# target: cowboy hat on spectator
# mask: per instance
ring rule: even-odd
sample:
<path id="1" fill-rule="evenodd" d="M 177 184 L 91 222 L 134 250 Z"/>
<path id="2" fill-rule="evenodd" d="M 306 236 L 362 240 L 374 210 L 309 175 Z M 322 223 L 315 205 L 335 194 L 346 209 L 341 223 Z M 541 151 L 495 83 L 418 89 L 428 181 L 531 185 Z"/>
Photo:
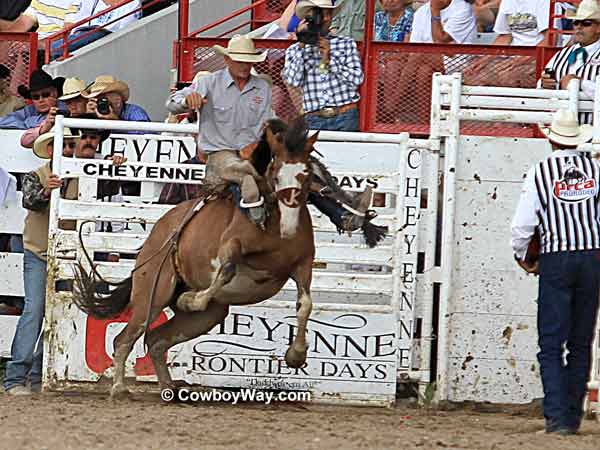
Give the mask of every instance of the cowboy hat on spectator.
<path id="1" fill-rule="evenodd" d="M 71 129 L 73 133 L 80 136 L 87 135 L 96 135 L 100 137 L 100 143 L 104 142 L 110 135 L 110 130 L 102 129 L 94 129 L 81 127 L 79 128 L 73 128 Z M 77 117 L 79 119 L 87 119 L 98 120 L 97 114 L 92 113 L 84 113 Z"/>
<path id="2" fill-rule="evenodd" d="M 55 138 L 54 126 L 50 131 L 42 134 L 36 139 L 34 143 L 33 150 L 34 154 L 40 158 L 46 159 L 50 159 L 47 149 L 47 144 Z M 79 140 L 80 137 L 78 133 L 72 132 L 69 128 L 65 127 L 64 130 L 64 140 L 69 138 Z"/>
<path id="3" fill-rule="evenodd" d="M 338 8 L 343 2 L 343 0 L 338 0 L 336 5 L 333 4 L 333 0 L 300 0 L 297 4 L 295 10 L 295 14 L 300 20 L 304 20 L 308 16 L 310 11 L 314 8 L 327 9 L 331 9 L 334 15 L 338 12 Z"/>
<path id="4" fill-rule="evenodd" d="M 58 100 L 67 100 L 75 98 L 82 95 L 82 92 L 86 89 L 86 85 L 84 81 L 78 78 L 75 77 L 71 78 L 67 78 L 64 83 L 62 88 L 63 94 Z"/>
<path id="5" fill-rule="evenodd" d="M 576 11 L 577 12 L 569 11 L 566 12 L 566 18 L 573 20 L 584 20 L 588 19 L 593 20 L 600 20 L 600 8 L 596 0 L 583 0 L 579 5 Z"/>
<path id="6" fill-rule="evenodd" d="M 540 125 L 541 132 L 552 142 L 559 145 L 568 146 L 576 146 L 584 143 L 592 139 L 593 135 L 593 126 L 585 124 L 580 126 L 577 119 L 577 115 L 573 112 L 565 109 L 560 109 L 553 115 L 553 119 L 550 128 L 544 125 Z"/>
<path id="7" fill-rule="evenodd" d="M 230 57 L 233 61 L 251 63 L 256 63 L 265 61 L 268 51 L 260 52 L 256 49 L 254 43 L 250 37 L 243 35 L 235 35 L 229 40 L 227 48 L 225 48 L 219 45 L 214 45 L 213 48 L 216 53 Z"/>
<path id="8" fill-rule="evenodd" d="M 113 92 L 120 94 L 125 102 L 129 99 L 129 87 L 125 82 L 121 81 L 110 75 L 99 75 L 89 88 L 81 94 L 86 98 L 94 98 L 102 94 Z"/>
<path id="9" fill-rule="evenodd" d="M 21 85 L 17 88 L 19 95 L 27 99 L 31 99 L 31 93 L 33 92 L 52 87 L 57 89 L 59 97 L 62 93 L 62 87 L 65 81 L 64 77 L 53 78 L 49 74 L 42 70 L 36 70 L 31 73 L 29 84 L 29 89 L 26 85 Z"/>

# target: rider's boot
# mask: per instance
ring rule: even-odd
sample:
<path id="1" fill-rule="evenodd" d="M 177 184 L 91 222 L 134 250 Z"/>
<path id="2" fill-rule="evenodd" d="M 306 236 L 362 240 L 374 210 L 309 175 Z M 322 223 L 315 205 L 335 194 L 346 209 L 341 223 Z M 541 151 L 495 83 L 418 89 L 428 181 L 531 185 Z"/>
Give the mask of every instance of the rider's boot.
<path id="1" fill-rule="evenodd" d="M 255 179 L 250 175 L 245 175 L 242 181 L 241 188 L 241 194 L 240 207 L 246 211 L 250 220 L 264 230 L 266 219 L 266 211 L 264 203 L 264 199 L 260 192 Z"/>
<path id="2" fill-rule="evenodd" d="M 344 208 L 342 204 L 333 199 L 314 192 L 309 192 L 309 200 L 315 207 L 329 218 L 336 226 L 340 232 L 351 232 L 357 230 L 363 226 L 369 205 L 370 206 L 372 195 L 372 190 L 368 189 L 354 197 L 353 205 L 349 208 Z"/>

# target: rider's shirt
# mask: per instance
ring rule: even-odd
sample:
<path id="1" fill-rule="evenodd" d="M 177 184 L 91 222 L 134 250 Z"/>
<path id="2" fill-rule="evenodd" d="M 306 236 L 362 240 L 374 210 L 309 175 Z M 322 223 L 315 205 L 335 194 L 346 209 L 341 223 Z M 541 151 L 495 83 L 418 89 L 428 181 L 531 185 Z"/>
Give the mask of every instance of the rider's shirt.
<path id="1" fill-rule="evenodd" d="M 167 108 L 171 113 L 178 114 L 188 111 L 185 105 L 185 97 L 195 92 L 206 98 L 208 102 L 202 107 L 199 118 L 199 132 L 198 145 L 203 151 L 208 153 L 221 150 L 240 150 L 245 146 L 257 141 L 260 137 L 263 123 L 274 116 L 271 108 L 272 98 L 271 85 L 263 78 L 252 75 L 245 87 L 240 91 L 226 68 L 200 78 L 189 86 L 172 94 L 167 103 Z"/>

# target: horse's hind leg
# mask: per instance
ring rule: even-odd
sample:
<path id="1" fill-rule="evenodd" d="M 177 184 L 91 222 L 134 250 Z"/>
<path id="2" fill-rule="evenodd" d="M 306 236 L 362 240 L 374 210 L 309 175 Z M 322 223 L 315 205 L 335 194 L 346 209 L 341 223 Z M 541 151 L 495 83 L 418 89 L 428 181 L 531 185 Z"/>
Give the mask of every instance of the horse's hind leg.
<path id="1" fill-rule="evenodd" d="M 204 311 L 207 307 L 210 301 L 214 298 L 218 291 L 231 281 L 236 273 L 236 265 L 240 263 L 242 259 L 242 255 L 241 242 L 236 237 L 225 242 L 219 249 L 218 260 L 220 264 L 217 274 L 208 289 L 201 291 L 192 291 L 182 294 L 177 301 L 177 306 L 180 310 L 189 312 L 198 311 Z"/>
<path id="2" fill-rule="evenodd" d="M 131 296 L 132 314 L 125 328 L 115 339 L 114 343 L 115 349 L 113 363 L 115 371 L 111 391 L 111 398 L 119 398 L 128 394 L 128 390 L 125 384 L 125 367 L 126 361 L 135 343 L 144 332 L 148 313 L 150 316 L 147 323 L 152 323 L 172 298 L 175 288 L 175 273 L 173 268 L 170 264 L 159 274 L 160 278 L 153 294 L 149 290 L 149 284 L 154 284 L 154 279 L 147 276 L 141 276 L 135 279 Z M 153 271 L 147 271 L 153 274 L 158 272 L 158 268 Z M 154 303 L 149 311 L 149 301 Z"/>
<path id="3" fill-rule="evenodd" d="M 205 311 L 188 313 L 180 311 L 176 311 L 174 316 L 167 322 L 153 329 L 148 332 L 147 341 L 150 355 L 154 365 L 161 389 L 170 388 L 174 387 L 164 356 L 165 352 L 173 346 L 189 340 L 208 332 L 216 325 L 224 320 L 228 313 L 229 306 L 211 303 Z"/>

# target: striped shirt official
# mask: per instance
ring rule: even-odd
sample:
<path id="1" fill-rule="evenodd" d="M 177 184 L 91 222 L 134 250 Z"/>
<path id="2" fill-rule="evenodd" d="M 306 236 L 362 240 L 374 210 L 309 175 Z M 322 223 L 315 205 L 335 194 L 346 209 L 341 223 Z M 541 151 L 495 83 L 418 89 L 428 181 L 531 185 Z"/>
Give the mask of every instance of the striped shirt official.
<path id="1" fill-rule="evenodd" d="M 540 253 L 550 253 L 564 251 L 591 250 L 600 248 L 600 218 L 599 203 L 600 165 L 587 154 L 571 150 L 556 150 L 547 158 L 533 166 L 529 171 L 525 180 L 518 207 L 512 225 L 512 245 L 516 255 L 522 258 L 526 252 L 528 244 L 536 228 L 540 235 Z"/>
<path id="2" fill-rule="evenodd" d="M 595 89 L 595 81 L 600 69 L 600 40 L 584 47 L 588 55 L 585 63 L 580 54 L 574 63 L 569 64 L 569 55 L 581 47 L 578 43 L 565 48 L 553 56 L 546 66 L 546 68 L 552 69 L 555 74 L 554 78 L 557 83 L 566 75 L 570 74 L 575 75 L 581 78 L 581 88 L 584 93 L 593 98 Z M 580 113 L 578 119 L 581 124 L 592 124 L 593 120 L 593 112 Z M 560 89 L 559 85 L 556 89 Z"/>
<path id="3" fill-rule="evenodd" d="M 300 43 L 293 44 L 286 50 L 285 63 L 282 73 L 283 80 L 290 86 L 303 88 L 303 108 L 305 113 L 318 111 L 326 107 L 338 107 L 357 102 L 360 98 L 358 90 L 364 79 L 359 53 L 355 41 L 349 38 L 336 36 L 330 38 L 330 58 L 328 70 L 322 72 L 319 68 L 321 61 L 319 47 L 311 45 L 300 47 Z"/>

